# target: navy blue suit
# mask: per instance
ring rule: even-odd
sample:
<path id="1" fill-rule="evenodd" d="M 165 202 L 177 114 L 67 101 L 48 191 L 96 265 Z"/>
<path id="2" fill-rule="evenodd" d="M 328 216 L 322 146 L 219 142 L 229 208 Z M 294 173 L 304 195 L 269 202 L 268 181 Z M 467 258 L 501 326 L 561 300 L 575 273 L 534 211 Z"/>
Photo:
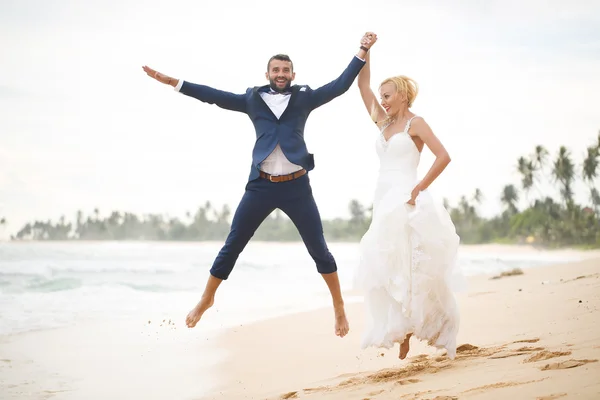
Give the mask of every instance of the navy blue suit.
<path id="1" fill-rule="evenodd" d="M 226 109 L 246 113 L 255 127 L 256 140 L 252 155 L 252 163 L 246 190 L 233 218 L 230 232 L 224 245 L 215 260 L 210 272 L 214 276 L 221 279 L 227 279 L 238 257 L 259 226 L 270 213 L 278 208 L 288 215 L 297 228 L 320 273 L 331 273 L 337 270 L 336 262 L 326 246 L 320 216 L 312 195 L 308 174 L 287 182 L 274 182 L 260 178 L 260 163 L 268 157 L 278 144 L 289 161 L 310 171 L 314 168 L 314 157 L 308 151 L 304 138 L 304 128 L 309 115 L 313 110 L 347 92 L 365 63 L 354 56 L 352 61 L 338 78 L 325 85 L 314 90 L 305 85 L 295 85 L 291 87 L 291 96 L 287 107 L 279 119 L 274 114 L 261 97 L 260 91 L 269 90 L 269 86 L 248 88 L 244 94 L 236 94 L 215 89 L 208 86 L 184 82 L 179 92 L 207 103 Z"/>

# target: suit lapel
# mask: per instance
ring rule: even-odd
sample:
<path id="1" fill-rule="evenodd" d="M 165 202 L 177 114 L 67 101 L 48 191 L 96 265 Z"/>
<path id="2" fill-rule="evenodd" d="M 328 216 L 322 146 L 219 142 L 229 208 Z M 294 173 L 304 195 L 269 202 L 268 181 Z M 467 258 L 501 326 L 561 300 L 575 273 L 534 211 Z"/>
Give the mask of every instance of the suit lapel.
<path id="1" fill-rule="evenodd" d="M 299 90 L 299 86 L 295 85 L 291 87 L 291 93 L 289 101 L 287 106 L 283 113 L 281 115 L 279 119 L 281 120 L 286 114 L 290 108 L 292 108 L 298 92 Z"/>
<path id="2" fill-rule="evenodd" d="M 254 95 L 257 99 L 256 101 L 260 103 L 272 116 L 276 121 L 278 119 L 277 118 L 270 108 L 266 103 L 262 97 L 259 91 L 264 90 L 266 87 L 268 90 L 269 85 L 264 85 L 266 86 L 259 87 L 255 87 L 253 91 Z"/>
<path id="3" fill-rule="evenodd" d="M 261 103 L 264 108 L 272 115 L 275 120 L 278 120 L 277 118 L 270 108 L 266 103 L 262 97 L 259 92 L 262 90 L 269 89 L 268 85 L 260 87 L 256 87 L 253 89 L 254 95 L 259 98 L 257 101 Z M 290 98 L 288 104 L 286 108 L 280 117 L 279 120 L 281 120 L 291 107 L 294 101 L 299 90 L 299 86 L 295 85 L 290 88 L 291 92 Z"/>

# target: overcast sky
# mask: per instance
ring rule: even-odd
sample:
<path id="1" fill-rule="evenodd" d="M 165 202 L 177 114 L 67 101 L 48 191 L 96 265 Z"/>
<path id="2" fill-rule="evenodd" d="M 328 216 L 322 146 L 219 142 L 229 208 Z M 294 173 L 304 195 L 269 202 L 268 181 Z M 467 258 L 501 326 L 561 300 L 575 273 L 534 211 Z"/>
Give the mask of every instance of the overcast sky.
<path id="1" fill-rule="evenodd" d="M 362 34 L 369 29 L 380 37 L 371 52 L 373 88 L 389 75 L 406 74 L 417 80 L 421 90 L 412 110 L 426 119 L 452 155 L 452 163 L 431 188 L 436 195 L 454 201 L 480 187 L 485 197 L 481 211 L 488 216 L 500 211 L 499 194 L 505 183 L 517 183 L 516 158 L 530 154 L 536 144 L 545 145 L 554 157 L 560 145 L 568 145 L 579 167 L 586 147 L 597 138 L 600 121 L 600 1 L 401 1 L 336 1 L 266 2 L 234 0 L 224 2 L 107 0 L 95 3 L 72 0 L 0 0 L 0 214 L 10 222 L 2 235 L 14 234 L 27 220 L 73 218 L 79 208 L 87 215 L 97 206 L 103 216 L 112 210 L 164 213 L 179 217 L 209 200 L 218 205 L 237 206 L 247 180 L 255 136 L 250 120 L 243 114 L 226 111 L 182 95 L 148 78 L 140 67 L 145 64 L 172 76 L 242 94 L 247 87 L 264 84 L 267 58 L 276 53 L 289 53 L 295 65 L 296 82 L 316 88 L 339 76 L 357 51 Z M 378 132 L 369 119 L 355 84 L 347 93 L 310 114 L 304 135 L 317 165 L 310 178 L 323 218 L 346 216 L 349 199 L 371 202 L 378 168 L 374 145 Z M 434 158 L 425 150 L 419 171 L 425 174 Z M 579 185 L 578 196 L 582 200 L 588 195 Z"/>

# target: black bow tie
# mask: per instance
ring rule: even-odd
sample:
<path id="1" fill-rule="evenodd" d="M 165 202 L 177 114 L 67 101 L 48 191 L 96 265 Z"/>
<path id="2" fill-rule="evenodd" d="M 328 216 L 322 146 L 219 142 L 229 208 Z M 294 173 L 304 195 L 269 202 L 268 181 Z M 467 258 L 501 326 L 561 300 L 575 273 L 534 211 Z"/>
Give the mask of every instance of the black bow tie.
<path id="1" fill-rule="evenodd" d="M 290 95 L 291 93 L 291 91 L 279 92 L 276 91 L 272 89 L 269 89 L 268 94 L 277 95 L 277 94 L 286 95 Z"/>

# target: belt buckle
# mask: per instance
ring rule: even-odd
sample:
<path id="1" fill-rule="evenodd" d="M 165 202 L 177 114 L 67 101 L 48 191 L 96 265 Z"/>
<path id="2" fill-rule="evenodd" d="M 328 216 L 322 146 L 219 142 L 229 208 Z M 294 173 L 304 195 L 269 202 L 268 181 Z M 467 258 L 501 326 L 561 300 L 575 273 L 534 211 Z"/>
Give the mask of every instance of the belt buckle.
<path id="1" fill-rule="evenodd" d="M 274 182 L 273 178 L 274 176 L 270 174 L 268 175 L 269 179 L 270 182 Z"/>

